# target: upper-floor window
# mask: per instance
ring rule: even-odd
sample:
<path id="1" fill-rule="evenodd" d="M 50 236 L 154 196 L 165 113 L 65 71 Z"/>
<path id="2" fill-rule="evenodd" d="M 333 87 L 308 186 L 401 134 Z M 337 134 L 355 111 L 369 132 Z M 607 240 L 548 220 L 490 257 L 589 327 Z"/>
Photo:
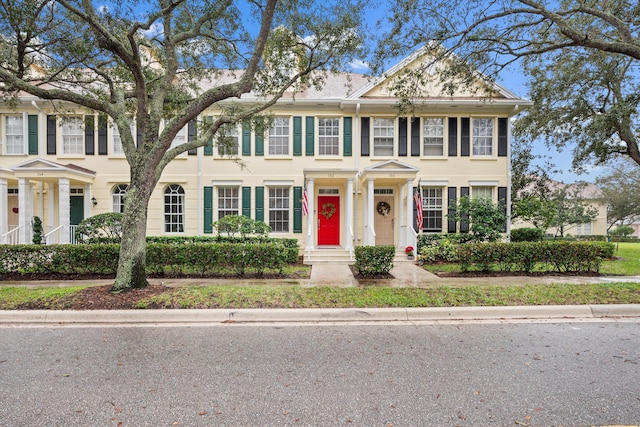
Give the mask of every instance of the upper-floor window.
<path id="1" fill-rule="evenodd" d="M 226 124 L 221 127 L 217 136 L 218 155 L 223 156 L 238 156 L 239 139 L 239 135 L 238 126 L 234 124 Z"/>
<path id="2" fill-rule="evenodd" d="M 423 119 L 423 156 L 443 156 L 444 152 L 445 119 L 441 117 L 428 117 Z"/>
<path id="3" fill-rule="evenodd" d="M 339 120 L 338 118 L 320 118 L 318 121 L 318 154 L 321 156 L 335 156 L 339 155 L 339 135 L 340 131 Z"/>
<path id="4" fill-rule="evenodd" d="M 269 224 L 271 227 L 273 232 L 289 232 L 289 223 L 290 207 L 289 194 L 290 192 L 288 187 L 273 187 L 269 189 Z"/>
<path id="5" fill-rule="evenodd" d="M 494 119 L 490 118 L 473 118 L 472 123 L 472 155 L 477 156 L 493 156 L 494 127 Z"/>
<path id="6" fill-rule="evenodd" d="M 493 187 L 487 186 L 475 186 L 471 188 L 471 194 L 472 198 L 485 199 L 492 201 L 493 199 Z"/>
<path id="7" fill-rule="evenodd" d="M 394 154 L 395 121 L 395 120 L 391 118 L 373 118 L 373 156 L 385 156 L 392 157 Z"/>
<path id="8" fill-rule="evenodd" d="M 120 134 L 118 126 L 114 123 L 112 127 L 112 139 L 113 143 L 112 148 L 112 154 L 116 155 L 120 155 L 124 154 L 124 151 Z M 131 133 L 134 138 L 136 137 L 135 127 L 133 121 L 130 125 L 130 129 Z"/>
<path id="9" fill-rule="evenodd" d="M 187 139 L 187 127 L 182 127 L 184 128 L 180 129 L 172 141 L 171 146 L 171 148 L 173 148 L 183 144 L 186 143 Z"/>
<path id="10" fill-rule="evenodd" d="M 25 148 L 24 125 L 24 115 L 12 115 L 10 116 L 5 116 L 5 154 L 26 154 Z"/>
<path id="11" fill-rule="evenodd" d="M 185 196 L 185 192 L 181 185 L 173 184 L 168 186 L 167 186 L 164 192 L 164 218 L 165 232 L 172 233 L 180 233 L 184 232 L 184 225 L 185 221 L 184 216 Z"/>
<path id="12" fill-rule="evenodd" d="M 79 155 L 84 154 L 84 121 L 82 117 L 78 116 L 73 116 L 69 117 L 65 117 L 61 119 L 61 126 L 62 150 L 63 154 L 72 155 Z"/>
<path id="13" fill-rule="evenodd" d="M 276 156 L 289 156 L 290 130 L 289 117 L 276 117 L 273 121 L 271 128 L 269 129 L 268 142 L 268 154 Z"/>
<path id="14" fill-rule="evenodd" d="M 423 227 L 423 231 L 442 231 L 443 211 L 443 189 L 439 187 L 423 187 L 422 191 Z"/>
<path id="15" fill-rule="evenodd" d="M 113 187 L 112 194 L 112 198 L 113 212 L 119 213 L 123 213 L 124 211 L 125 196 L 128 189 L 128 184 L 120 184 Z"/>
<path id="16" fill-rule="evenodd" d="M 218 220 L 228 215 L 239 215 L 239 194 L 238 187 L 218 187 Z"/>

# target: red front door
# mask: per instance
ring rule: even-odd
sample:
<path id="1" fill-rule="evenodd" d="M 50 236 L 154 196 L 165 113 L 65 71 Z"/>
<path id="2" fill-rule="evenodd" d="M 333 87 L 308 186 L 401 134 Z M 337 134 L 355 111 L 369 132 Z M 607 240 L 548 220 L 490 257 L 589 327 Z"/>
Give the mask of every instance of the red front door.
<path id="1" fill-rule="evenodd" d="M 318 245 L 340 245 L 340 196 L 322 196 L 318 195 Z"/>

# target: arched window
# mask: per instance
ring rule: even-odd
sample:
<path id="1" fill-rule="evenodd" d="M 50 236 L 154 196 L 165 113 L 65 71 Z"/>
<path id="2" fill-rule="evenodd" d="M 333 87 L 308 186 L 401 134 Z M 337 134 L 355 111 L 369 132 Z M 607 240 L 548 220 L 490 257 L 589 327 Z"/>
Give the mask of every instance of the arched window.
<path id="1" fill-rule="evenodd" d="M 184 197 L 185 193 L 183 188 L 179 185 L 175 184 L 171 184 L 164 190 L 164 216 L 165 232 L 172 233 L 180 233 L 184 232 Z"/>
<path id="2" fill-rule="evenodd" d="M 128 184 L 120 184 L 113 187 L 112 196 L 113 212 L 120 213 L 124 213 L 124 198 L 126 193 L 128 189 Z"/>

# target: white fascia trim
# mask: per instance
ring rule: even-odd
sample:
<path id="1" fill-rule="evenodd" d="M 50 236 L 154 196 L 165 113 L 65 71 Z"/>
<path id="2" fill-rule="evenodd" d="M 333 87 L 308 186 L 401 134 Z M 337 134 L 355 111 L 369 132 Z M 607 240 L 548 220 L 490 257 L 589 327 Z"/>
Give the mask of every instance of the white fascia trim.
<path id="1" fill-rule="evenodd" d="M 420 180 L 419 185 L 422 186 L 436 187 L 441 186 L 439 187 L 444 187 L 449 185 L 449 180 Z"/>
<path id="2" fill-rule="evenodd" d="M 211 185 L 216 186 L 229 186 L 227 187 L 236 186 L 241 186 L 243 182 L 242 180 L 213 180 L 212 182 L 211 180 Z"/>
<path id="3" fill-rule="evenodd" d="M 264 180 L 263 183 L 266 186 L 290 186 L 294 185 L 294 180 Z"/>
<path id="4" fill-rule="evenodd" d="M 499 185 L 499 181 L 497 180 L 469 180 L 469 185 L 472 186 L 497 186 Z"/>

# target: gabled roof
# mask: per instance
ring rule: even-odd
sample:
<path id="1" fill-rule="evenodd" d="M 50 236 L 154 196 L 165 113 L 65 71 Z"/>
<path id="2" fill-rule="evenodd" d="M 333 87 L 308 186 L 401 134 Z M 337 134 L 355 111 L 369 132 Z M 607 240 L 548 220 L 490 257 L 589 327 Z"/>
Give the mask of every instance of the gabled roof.
<path id="1" fill-rule="evenodd" d="M 21 177 L 33 179 L 47 179 L 63 177 L 84 182 L 92 182 L 97 172 L 72 164 L 64 165 L 41 158 L 37 158 L 28 160 L 8 169 L 17 177 Z"/>

